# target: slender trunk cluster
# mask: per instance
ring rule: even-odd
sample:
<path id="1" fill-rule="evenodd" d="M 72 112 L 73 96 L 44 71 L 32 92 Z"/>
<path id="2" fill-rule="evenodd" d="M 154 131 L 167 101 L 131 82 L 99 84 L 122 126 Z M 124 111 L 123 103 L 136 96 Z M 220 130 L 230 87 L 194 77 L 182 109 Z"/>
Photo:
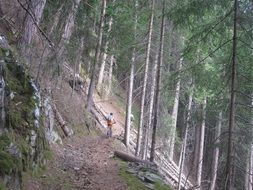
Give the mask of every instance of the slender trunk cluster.
<path id="1" fill-rule="evenodd" d="M 132 106 L 133 89 L 134 81 L 134 79 L 135 64 L 136 54 L 136 47 L 134 46 L 132 51 L 132 55 L 130 73 L 129 84 L 127 100 L 126 112 L 125 127 L 124 142 L 127 147 L 129 146 L 130 131 L 131 125 Z M 135 14 L 134 31 L 134 39 L 136 39 L 137 25 L 138 20 L 137 13 L 138 4 L 138 0 L 135 0 Z"/>
<path id="2" fill-rule="evenodd" d="M 107 58 L 108 53 L 108 49 L 109 41 L 108 37 L 111 31 L 112 27 L 113 20 L 112 17 L 110 17 L 108 25 L 107 38 L 105 39 L 106 41 L 104 46 L 104 50 L 102 58 L 101 63 L 98 79 L 97 87 L 98 91 L 102 92 L 101 91 L 104 76 L 104 72 Z"/>
<path id="3" fill-rule="evenodd" d="M 182 177 L 184 169 L 185 156 L 186 152 L 187 141 L 187 137 L 190 124 L 191 115 L 191 111 L 193 95 L 194 94 L 190 93 L 189 97 L 187 110 L 186 123 L 185 133 L 182 146 L 180 159 L 179 166 L 179 173 L 178 188 L 176 189 L 180 190 L 183 185 L 184 184 L 181 184 Z"/>
<path id="4" fill-rule="evenodd" d="M 156 132 L 158 124 L 158 117 L 159 107 L 160 91 L 161 73 L 161 67 L 163 64 L 163 59 L 164 43 L 165 25 L 165 0 L 163 2 L 163 6 L 161 27 L 160 42 L 159 59 L 158 58 L 157 72 L 156 87 L 154 105 L 154 117 L 153 126 L 152 137 L 151 148 L 150 157 L 150 161 L 153 162 L 155 157 L 156 138 Z"/>
<path id="5" fill-rule="evenodd" d="M 143 127 L 144 109 L 145 103 L 146 93 L 147 81 L 149 66 L 150 59 L 151 43 L 153 28 L 154 10 L 154 0 L 152 0 L 151 5 L 151 13 L 149 23 L 148 36 L 147 49 L 146 47 L 145 66 L 144 77 L 142 87 L 141 108 L 140 106 L 140 115 L 138 127 L 137 142 L 136 152 L 136 156 L 139 156 L 140 152 L 141 144 L 142 133 Z"/>
<path id="6" fill-rule="evenodd" d="M 95 59 L 94 59 L 92 71 L 91 76 L 88 93 L 87 98 L 87 102 L 86 106 L 89 111 L 93 102 L 93 94 L 95 87 L 96 74 L 97 70 L 97 65 L 99 61 L 100 54 L 102 41 L 103 32 L 104 20 L 105 15 L 106 11 L 106 7 L 107 1 L 105 0 L 103 0 L 102 3 L 101 13 L 100 20 L 98 35 L 96 48 L 95 55 Z"/>
<path id="7" fill-rule="evenodd" d="M 157 67 L 159 55 L 159 52 L 160 48 L 158 44 L 158 51 L 157 49 L 155 60 L 153 69 L 152 74 L 152 80 L 150 96 L 149 111 L 148 120 L 148 124 L 145 130 L 145 134 L 143 135 L 144 141 L 143 152 L 142 159 L 146 159 L 148 150 L 149 141 L 149 137 L 150 131 L 152 127 L 151 128 L 153 117 L 153 109 L 154 103 L 155 87 L 156 83 Z"/>

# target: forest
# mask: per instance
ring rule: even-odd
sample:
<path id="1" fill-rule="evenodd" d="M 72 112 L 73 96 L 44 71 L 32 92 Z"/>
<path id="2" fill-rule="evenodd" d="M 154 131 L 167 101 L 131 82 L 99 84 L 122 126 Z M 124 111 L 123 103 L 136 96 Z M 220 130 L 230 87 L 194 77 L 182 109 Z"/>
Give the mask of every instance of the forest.
<path id="1" fill-rule="evenodd" d="M 253 0 L 247 0 L 57 0 L 0 0 L 0 190 L 45 190 L 54 189 L 129 190 L 161 189 L 194 190 L 253 190 L 253 21 Z M 112 137 L 107 133 L 112 132 Z"/>

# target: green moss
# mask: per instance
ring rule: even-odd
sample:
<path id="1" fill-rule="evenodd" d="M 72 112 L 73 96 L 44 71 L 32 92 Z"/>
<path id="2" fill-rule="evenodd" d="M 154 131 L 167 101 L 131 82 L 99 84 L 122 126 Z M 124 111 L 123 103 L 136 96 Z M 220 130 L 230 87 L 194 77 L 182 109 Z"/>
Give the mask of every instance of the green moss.
<path id="1" fill-rule="evenodd" d="M 162 182 L 156 182 L 154 187 L 155 189 L 156 190 L 172 190 L 172 188 L 171 188 Z"/>
<path id="2" fill-rule="evenodd" d="M 0 190 L 7 190 L 6 186 L 2 183 L 0 181 Z"/>
<path id="3" fill-rule="evenodd" d="M 145 186 L 145 184 L 135 176 L 132 174 L 126 171 L 127 169 L 127 163 L 122 161 L 119 161 L 120 165 L 120 174 L 121 178 L 125 180 L 128 186 L 128 189 L 131 190 L 148 190 L 149 188 Z M 157 190 L 172 190 L 172 188 L 171 188 L 163 182 L 161 181 L 154 183 L 154 189 Z"/>
<path id="4" fill-rule="evenodd" d="M 5 149 L 11 142 L 10 138 L 5 134 L 4 134 L 0 136 L 0 150 L 5 150 Z"/>
<path id="5" fill-rule="evenodd" d="M 51 150 L 49 149 L 45 149 L 43 154 L 46 160 L 49 160 L 53 159 L 54 156 Z M 42 167 L 43 167 L 43 166 L 42 165 Z"/>
<path id="6" fill-rule="evenodd" d="M 125 162 L 120 161 L 120 174 L 121 178 L 125 180 L 128 186 L 128 189 L 131 190 L 148 190 L 148 189 L 141 180 L 140 180 L 135 176 L 127 172 L 126 171 L 127 167 L 127 163 Z"/>
<path id="7" fill-rule="evenodd" d="M 0 173 L 10 173 L 14 170 L 21 168 L 22 164 L 20 159 L 15 157 L 11 155 L 7 152 L 7 148 L 11 143 L 12 142 L 10 137 L 6 134 L 2 134 L 4 135 L 0 136 Z"/>

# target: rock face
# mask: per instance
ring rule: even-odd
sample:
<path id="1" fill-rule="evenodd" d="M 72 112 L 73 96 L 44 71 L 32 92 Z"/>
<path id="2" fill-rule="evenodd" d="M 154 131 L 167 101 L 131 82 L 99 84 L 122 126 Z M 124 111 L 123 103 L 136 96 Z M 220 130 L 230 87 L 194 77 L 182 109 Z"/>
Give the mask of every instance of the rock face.
<path id="1" fill-rule="evenodd" d="M 42 126 L 42 120 L 40 112 L 40 96 L 36 86 L 21 64 L 19 64 L 13 55 L 12 51 L 9 50 L 5 43 L 2 43 L 0 38 L 0 187 L 7 187 L 7 189 L 16 190 L 21 189 L 22 181 L 22 172 L 38 167 L 44 163 L 45 159 L 44 154 L 47 148 L 47 143 L 45 140 L 44 130 Z"/>

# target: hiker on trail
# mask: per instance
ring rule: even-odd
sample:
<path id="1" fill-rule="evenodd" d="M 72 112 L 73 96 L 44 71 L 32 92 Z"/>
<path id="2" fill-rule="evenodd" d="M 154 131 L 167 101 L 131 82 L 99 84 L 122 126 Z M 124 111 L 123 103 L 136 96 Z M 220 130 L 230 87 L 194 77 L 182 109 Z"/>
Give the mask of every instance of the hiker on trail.
<path id="1" fill-rule="evenodd" d="M 113 117 L 113 113 L 111 113 L 106 117 L 108 130 L 107 133 L 107 137 L 112 137 L 112 128 L 113 124 L 117 123 L 116 122 Z"/>

